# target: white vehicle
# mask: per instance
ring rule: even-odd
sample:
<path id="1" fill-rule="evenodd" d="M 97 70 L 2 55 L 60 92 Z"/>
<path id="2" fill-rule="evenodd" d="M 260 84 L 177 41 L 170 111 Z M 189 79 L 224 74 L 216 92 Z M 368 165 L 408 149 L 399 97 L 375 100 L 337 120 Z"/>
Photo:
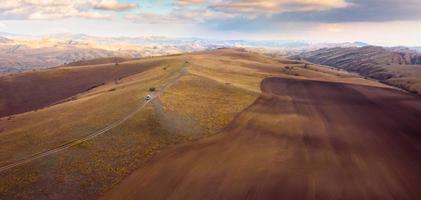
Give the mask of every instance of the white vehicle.
<path id="1" fill-rule="evenodd" d="M 145 101 L 148 101 L 152 99 L 152 96 L 150 95 L 146 95 L 148 96 L 145 96 L 144 100 L 145 98 Z"/>

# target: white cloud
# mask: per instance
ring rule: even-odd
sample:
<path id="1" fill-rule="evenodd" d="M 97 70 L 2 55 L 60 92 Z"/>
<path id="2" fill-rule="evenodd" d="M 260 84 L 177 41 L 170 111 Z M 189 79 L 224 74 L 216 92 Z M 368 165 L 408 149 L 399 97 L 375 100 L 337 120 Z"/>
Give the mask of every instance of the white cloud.
<path id="1" fill-rule="evenodd" d="M 95 10 L 96 9 L 105 10 L 120 11 L 124 11 L 136 8 L 138 5 L 134 3 L 120 3 L 116 0 L 103 0 L 94 5 Z"/>
<path id="2" fill-rule="evenodd" d="M 126 18 L 134 22 L 141 23 L 160 24 L 177 23 L 181 24 L 186 23 L 190 23 L 203 22 L 207 20 L 221 20 L 237 18 L 253 19 L 262 16 L 266 16 L 286 12 L 317 11 L 327 10 L 347 7 L 351 5 L 344 0 L 215 0 L 211 1 L 203 0 L 177 0 L 175 9 L 174 9 L 168 14 L 145 13 L 131 14 L 127 15 Z M 201 5 L 199 8 L 190 6 Z"/>
<path id="3" fill-rule="evenodd" d="M 130 14 L 126 15 L 126 19 L 128 19 L 135 23 L 152 24 L 187 24 L 203 22 L 209 20 L 216 20 L 229 19 L 237 16 L 227 13 L 205 9 L 184 9 L 180 8 L 172 11 L 171 13 L 167 14 L 144 13 Z"/>
<path id="4" fill-rule="evenodd" d="M 137 4 L 125 3 L 121 3 L 116 0 L 1 0 L 0 7 L 0 19 L 34 19 L 38 20 L 59 19 L 74 17 L 93 19 L 111 19 L 111 14 L 100 12 L 94 10 L 100 10 L 123 11 L 137 7 Z"/>
<path id="5" fill-rule="evenodd" d="M 211 4 L 211 8 L 221 11 L 226 12 L 246 14 L 271 14 L 287 12 L 312 11 L 317 11 L 348 7 L 348 6 L 352 4 L 346 2 L 345 0 L 222 0 L 218 0 Z"/>
<path id="6" fill-rule="evenodd" d="M 201 4 L 206 2 L 206 0 L 176 0 L 176 4 L 184 6 L 194 5 Z"/>
<path id="7" fill-rule="evenodd" d="M 1 22 L 0 23 L 0 29 L 6 29 L 7 28 L 6 24 L 5 24 Z"/>
<path id="8" fill-rule="evenodd" d="M 180 23 L 184 23 L 182 20 L 174 16 L 170 15 L 166 15 L 151 13 L 140 13 L 136 14 L 127 14 L 125 18 L 131 21 L 136 23 L 151 24 L 165 24 Z"/>

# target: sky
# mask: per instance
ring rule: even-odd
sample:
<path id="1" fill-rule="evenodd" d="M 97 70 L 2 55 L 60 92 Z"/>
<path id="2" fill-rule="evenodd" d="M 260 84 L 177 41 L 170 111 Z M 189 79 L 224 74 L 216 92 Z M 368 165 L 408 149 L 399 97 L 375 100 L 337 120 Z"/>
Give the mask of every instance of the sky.
<path id="1" fill-rule="evenodd" d="M 230 40 L 235 39 L 258 40 L 294 40 L 312 42 L 350 42 L 359 41 L 377 45 L 392 46 L 402 45 L 411 46 L 421 46 L 421 0 L 0 0 L 0 32 L 30 35 L 46 35 L 60 33 L 80 33 L 97 36 L 156 36 L 179 37 L 195 37 L 209 39 Z"/>

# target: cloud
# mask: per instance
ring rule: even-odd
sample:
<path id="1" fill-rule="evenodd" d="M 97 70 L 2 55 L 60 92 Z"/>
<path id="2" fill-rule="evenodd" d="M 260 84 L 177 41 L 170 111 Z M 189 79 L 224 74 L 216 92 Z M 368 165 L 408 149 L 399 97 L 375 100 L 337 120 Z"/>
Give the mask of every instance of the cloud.
<path id="1" fill-rule="evenodd" d="M 228 19 L 238 18 L 253 19 L 261 16 L 265 17 L 276 14 L 287 12 L 317 11 L 349 7 L 348 6 L 352 5 L 344 0 L 215 0 L 211 1 L 201 0 L 179 0 L 175 2 L 179 6 L 177 10 L 183 10 L 183 13 L 187 14 L 199 11 L 197 15 L 200 19 L 207 18 L 210 20 L 220 19 L 224 20 L 224 16 Z M 197 10 L 184 8 L 193 5 L 201 5 L 206 8 L 201 7 Z M 208 16 L 200 16 L 200 13 Z M 218 17 L 208 17 L 210 16 L 220 16 Z"/>
<path id="2" fill-rule="evenodd" d="M 208 1 L 204 0 L 176 0 L 176 4 L 179 5 L 184 6 L 195 5 L 202 4 Z"/>
<path id="3" fill-rule="evenodd" d="M 344 31 L 340 24 L 322 24 L 320 25 L 319 25 L 318 29 L 320 30 L 318 31 L 325 32 L 338 33 L 342 33 Z"/>
<path id="4" fill-rule="evenodd" d="M 0 29 L 6 29 L 7 27 L 7 25 L 1 22 L 0 23 Z"/>
<path id="5" fill-rule="evenodd" d="M 175 16 L 158 14 L 152 13 L 139 13 L 137 14 L 127 14 L 125 18 L 131 21 L 136 23 L 153 24 L 166 24 L 179 23 L 183 23 L 183 21 Z"/>
<path id="6" fill-rule="evenodd" d="M 168 14 L 145 13 L 133 14 L 129 14 L 126 18 L 132 21 L 139 23 L 203 23 L 207 21 L 215 22 L 221 20 L 223 24 L 225 20 L 246 19 L 255 19 L 261 17 L 267 18 L 269 16 L 275 15 L 280 13 L 289 12 L 321 11 L 340 8 L 344 8 L 352 5 L 344 0 L 215 0 L 211 1 L 203 0 L 177 0 L 175 3 L 175 8 Z M 198 7 L 193 7 L 197 5 L 201 5 Z"/>
<path id="7" fill-rule="evenodd" d="M 237 16 L 231 14 L 217 11 L 213 11 L 208 9 L 192 9 L 178 8 L 167 14 L 145 13 L 130 14 L 126 15 L 126 19 L 128 19 L 135 23 L 152 24 L 187 24 L 202 23 L 211 20 L 223 20 L 235 18 Z"/>
<path id="8" fill-rule="evenodd" d="M 137 6 L 136 4 L 132 4 L 120 3 L 116 0 L 3 0 L 0 4 L 0 19 L 19 19 L 40 20 L 63 19 L 63 18 L 76 17 L 91 19 L 110 19 L 113 17 L 108 13 L 98 12 L 94 10 L 126 11 Z"/>
<path id="9" fill-rule="evenodd" d="M 136 8 L 139 6 L 135 3 L 120 3 L 116 0 L 103 0 L 94 5 L 95 10 L 96 9 L 104 10 L 121 11 L 125 11 Z"/>
<path id="10" fill-rule="evenodd" d="M 379 22 L 403 20 L 416 20 L 421 19 L 421 13 L 419 8 L 421 8 L 421 1 L 417 0 L 403 0 L 399 1 L 391 0 L 350 0 L 351 7 L 341 8 L 331 10 L 319 11 L 292 12 L 280 13 L 274 16 L 271 21 L 274 22 L 285 22 L 289 21 L 314 22 L 336 23 L 345 22 Z"/>
<path id="11" fill-rule="evenodd" d="M 417 20 L 421 19 L 421 0 L 402 0 L 398 1 L 394 0 L 215 0 L 213 1 L 187 0 L 183 3 L 187 6 L 193 3 L 198 3 L 202 2 L 205 7 L 207 16 L 221 16 L 219 17 L 208 17 L 204 16 L 200 17 L 200 12 L 196 17 L 203 20 L 198 20 L 201 22 L 208 20 L 215 27 L 231 29 L 237 27 L 246 28 L 249 24 L 251 29 L 270 27 L 276 28 L 287 23 L 335 23 L 358 22 L 381 22 L 401 20 Z M 188 9 L 184 13 L 195 12 Z M 202 11 L 202 16 L 206 13 Z"/>
<path id="12" fill-rule="evenodd" d="M 174 0 L 171 4 L 163 0 L 142 4 L 141 12 L 128 12 L 124 19 L 133 22 L 143 24 L 195 24 L 208 30 L 256 32 L 282 32 L 301 29 L 319 24 L 336 24 L 356 22 L 384 22 L 400 20 L 421 20 L 421 0 L 292 0 Z M 136 4 L 121 0 L 0 0 L 0 19 L 28 19 L 45 20 L 69 18 L 73 17 L 91 19 L 112 19 L 113 12 L 124 12 L 139 6 Z M 329 27 L 332 32 L 339 31 L 336 27 Z"/>
<path id="13" fill-rule="evenodd" d="M 238 17 L 222 20 L 214 20 L 204 23 L 204 26 L 217 30 L 224 31 L 241 31 L 274 33 L 287 32 L 291 30 L 297 31 L 306 29 L 306 27 L 313 27 L 322 24 L 337 24 L 363 22 L 378 22 L 409 21 L 421 21 L 421 0 L 402 0 L 398 1 L 392 0 L 346 0 L 347 7 L 337 3 L 319 1 L 320 4 L 311 6 L 311 1 L 303 1 L 307 6 L 296 8 L 298 5 L 291 5 L 292 0 L 282 8 L 273 4 L 252 4 L 255 6 L 250 6 L 250 2 L 264 2 L 262 1 L 246 1 L 246 5 L 231 7 L 227 5 L 224 9 L 213 8 L 222 12 L 229 12 Z M 339 29 L 331 28 L 330 32 L 339 31 Z M 254 11 L 254 7 L 258 7 L 260 11 Z M 232 2 L 233 1 L 225 1 L 221 3 Z M 291 9 L 284 9 L 287 7 Z"/>
<path id="14" fill-rule="evenodd" d="M 222 11 L 226 12 L 230 12 L 248 14 L 256 15 L 257 14 L 271 14 L 287 12 L 312 11 L 328 10 L 333 9 L 347 7 L 351 5 L 344 0 L 241 0 L 226 0 L 224 1 L 218 1 L 212 4 L 211 8 Z"/>

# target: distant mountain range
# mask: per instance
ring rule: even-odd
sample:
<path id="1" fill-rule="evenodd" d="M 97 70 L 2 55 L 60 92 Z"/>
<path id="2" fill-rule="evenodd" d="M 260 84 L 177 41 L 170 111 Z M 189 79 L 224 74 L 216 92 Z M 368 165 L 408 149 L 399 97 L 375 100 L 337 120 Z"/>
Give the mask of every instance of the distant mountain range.
<path id="1" fill-rule="evenodd" d="M 111 38 L 95 37 L 83 35 L 77 35 L 63 34 L 61 35 L 54 35 L 42 37 L 28 36 L 29 37 L 17 36 L 10 36 L 8 37 L 0 36 L 0 73 L 11 73 L 35 69 L 52 67 L 77 61 L 108 57 L 123 57 L 136 58 L 180 53 L 198 50 L 204 50 L 210 46 L 201 46 L 194 43 L 180 43 L 168 41 L 158 38 L 139 38 L 135 39 L 127 38 Z"/>
<path id="2" fill-rule="evenodd" d="M 311 43 L 300 41 L 292 41 L 270 40 L 263 41 L 253 40 L 215 40 L 196 38 L 172 38 L 156 36 L 128 37 L 100 37 L 81 34 L 72 34 L 66 33 L 41 36 L 29 36 L 0 32 L 0 73 L 9 73 L 42 68 L 46 68 L 83 60 L 87 60 L 108 57 L 137 58 L 181 53 L 214 49 L 224 47 L 240 47 L 267 53 L 287 55 L 296 55 L 301 53 L 325 48 L 342 47 L 362 47 L 370 45 L 362 42 L 344 43 Z"/>

